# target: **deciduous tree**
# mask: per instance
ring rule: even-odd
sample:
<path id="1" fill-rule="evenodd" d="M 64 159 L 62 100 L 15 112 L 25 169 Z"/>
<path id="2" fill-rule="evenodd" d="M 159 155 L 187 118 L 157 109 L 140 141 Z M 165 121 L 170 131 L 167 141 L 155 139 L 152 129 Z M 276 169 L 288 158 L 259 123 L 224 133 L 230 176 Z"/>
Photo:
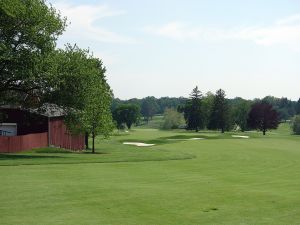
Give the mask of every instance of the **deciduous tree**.
<path id="1" fill-rule="evenodd" d="M 39 103 L 42 104 L 44 95 L 49 89 L 49 82 L 53 79 L 51 74 L 48 70 L 51 65 L 45 63 L 46 58 L 48 58 L 50 53 L 54 50 L 58 36 L 65 30 L 66 21 L 53 7 L 46 4 L 44 0 L 28 0 L 24 1 L 16 0 L 2 0 L 0 3 L 0 90 L 0 104 L 20 104 L 24 106 L 35 105 Z"/>
<path id="2" fill-rule="evenodd" d="M 298 115 L 294 117 L 292 121 L 292 130 L 294 134 L 300 135 L 300 115 Z"/>
<path id="3" fill-rule="evenodd" d="M 141 113 L 146 121 L 148 122 L 149 120 L 150 119 L 158 112 L 159 108 L 158 104 L 157 103 L 155 98 L 153 97 L 147 97 L 142 100 L 141 109 Z"/>
<path id="4" fill-rule="evenodd" d="M 76 58 L 76 61 L 70 60 L 73 66 L 71 71 L 69 67 L 63 67 L 67 70 L 62 70 L 65 72 L 70 71 L 68 79 L 73 79 L 73 82 L 58 85 L 56 92 L 57 96 L 61 98 L 58 102 L 70 99 L 72 102 L 68 108 L 64 108 L 68 111 L 67 118 L 67 122 L 69 129 L 73 132 L 79 132 L 83 134 L 86 132 L 92 136 L 92 152 L 95 153 L 95 139 L 97 135 L 102 135 L 107 138 L 113 129 L 112 117 L 110 112 L 112 97 L 112 92 L 105 78 L 105 69 L 102 64 L 102 61 L 88 54 L 88 51 L 87 51 L 76 48 L 74 49 L 70 49 L 70 55 L 66 55 L 71 59 Z M 74 98 L 67 95 L 68 90 L 73 90 L 70 94 L 74 93 Z M 79 93 L 75 93 L 76 89 Z"/>
<path id="5" fill-rule="evenodd" d="M 164 113 L 164 120 L 162 125 L 162 129 L 176 129 L 185 124 L 185 121 L 182 113 L 179 112 L 173 108 L 167 108 Z"/>
<path id="6" fill-rule="evenodd" d="M 279 116 L 276 110 L 273 109 L 271 104 L 263 102 L 259 102 L 257 103 L 256 103 L 252 106 L 248 116 L 248 126 L 253 129 L 257 129 L 263 132 L 263 135 L 265 135 L 266 131 L 270 129 L 277 129 L 279 122 Z"/>
<path id="7" fill-rule="evenodd" d="M 233 121 L 234 123 L 239 126 L 240 130 L 243 132 L 246 130 L 247 126 L 247 124 L 248 114 L 250 110 L 251 104 L 250 102 L 241 98 L 239 98 L 235 100 L 235 105 L 234 103 L 232 111 Z"/>
<path id="8" fill-rule="evenodd" d="M 132 124 L 137 122 L 140 116 L 140 109 L 138 105 L 132 104 L 125 104 L 118 106 L 113 112 L 113 118 L 116 122 L 117 123 L 117 127 L 119 130 L 124 122 L 129 130 L 130 129 L 132 125 Z"/>

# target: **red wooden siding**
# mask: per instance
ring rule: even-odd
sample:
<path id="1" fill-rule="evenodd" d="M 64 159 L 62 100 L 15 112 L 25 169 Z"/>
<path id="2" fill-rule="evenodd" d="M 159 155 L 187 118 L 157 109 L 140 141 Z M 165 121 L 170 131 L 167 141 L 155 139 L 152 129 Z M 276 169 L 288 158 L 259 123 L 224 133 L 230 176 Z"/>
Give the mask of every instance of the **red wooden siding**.
<path id="1" fill-rule="evenodd" d="M 48 133 L 46 132 L 44 133 L 38 133 L 25 135 L 17 136 L 9 136 L 11 137 L 5 136 L 0 136 L 0 153 L 11 153 L 20 152 L 25 150 L 29 150 L 33 148 L 46 147 L 48 146 Z"/>
<path id="2" fill-rule="evenodd" d="M 50 144 L 55 146 L 58 147 L 75 150 L 80 150 L 84 149 L 85 142 L 84 141 L 84 136 L 82 135 L 72 135 L 68 132 L 67 128 L 62 119 L 51 119 L 50 122 Z"/>

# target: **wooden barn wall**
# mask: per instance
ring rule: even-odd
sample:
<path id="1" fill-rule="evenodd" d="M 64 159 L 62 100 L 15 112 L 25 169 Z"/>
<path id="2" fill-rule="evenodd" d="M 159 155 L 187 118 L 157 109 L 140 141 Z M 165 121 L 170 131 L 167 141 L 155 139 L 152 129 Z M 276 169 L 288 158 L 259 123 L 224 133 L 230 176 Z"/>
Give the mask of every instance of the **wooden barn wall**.
<path id="1" fill-rule="evenodd" d="M 29 112 L 18 109 L 0 109 L 1 117 L 0 123 L 17 123 L 17 135 L 24 135 L 36 133 L 43 133 L 48 131 L 48 118 L 44 116 L 36 114 L 29 113 Z"/>
<path id="2" fill-rule="evenodd" d="M 0 153 L 14 153 L 32 149 L 35 148 L 47 147 L 48 145 L 48 134 L 49 133 L 46 132 L 42 133 L 38 133 L 25 135 L 15 136 L 0 136 Z"/>
<path id="3" fill-rule="evenodd" d="M 57 147 L 75 150 L 80 150 L 84 149 L 84 144 L 85 146 L 84 140 L 84 136 L 82 135 L 71 135 L 63 121 L 63 119 L 59 118 L 54 118 L 50 120 L 50 144 Z"/>

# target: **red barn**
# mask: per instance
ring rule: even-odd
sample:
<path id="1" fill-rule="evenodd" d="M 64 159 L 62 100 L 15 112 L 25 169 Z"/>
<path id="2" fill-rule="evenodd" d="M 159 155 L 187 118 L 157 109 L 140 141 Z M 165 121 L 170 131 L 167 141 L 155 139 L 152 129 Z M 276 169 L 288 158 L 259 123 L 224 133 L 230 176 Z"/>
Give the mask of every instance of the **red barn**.
<path id="1" fill-rule="evenodd" d="M 78 150 L 84 149 L 85 141 L 83 135 L 73 135 L 68 131 L 64 121 L 64 111 L 60 108 L 54 105 L 48 105 L 39 110 L 35 109 L 23 109 L 19 107 L 1 107 L 0 112 L 0 152 L 18 152 L 35 148 L 53 146 L 67 149 Z"/>

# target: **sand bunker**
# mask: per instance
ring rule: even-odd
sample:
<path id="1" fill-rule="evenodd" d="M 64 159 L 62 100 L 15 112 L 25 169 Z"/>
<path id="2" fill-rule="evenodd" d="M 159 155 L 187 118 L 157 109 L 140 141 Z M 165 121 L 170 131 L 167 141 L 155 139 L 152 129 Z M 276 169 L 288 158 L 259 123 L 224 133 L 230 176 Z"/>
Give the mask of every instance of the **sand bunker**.
<path id="1" fill-rule="evenodd" d="M 127 145 L 131 145 L 141 147 L 148 147 L 156 145 L 154 144 L 149 144 L 138 142 L 125 142 L 122 144 Z"/>
<path id="2" fill-rule="evenodd" d="M 245 136 L 237 135 L 232 135 L 232 137 L 237 138 L 247 138 L 245 139 L 249 138 L 249 136 Z"/>
<path id="3" fill-rule="evenodd" d="M 190 138 L 188 139 L 166 139 L 168 140 L 181 141 L 179 140 L 183 141 L 194 140 L 202 140 L 206 138 Z"/>

